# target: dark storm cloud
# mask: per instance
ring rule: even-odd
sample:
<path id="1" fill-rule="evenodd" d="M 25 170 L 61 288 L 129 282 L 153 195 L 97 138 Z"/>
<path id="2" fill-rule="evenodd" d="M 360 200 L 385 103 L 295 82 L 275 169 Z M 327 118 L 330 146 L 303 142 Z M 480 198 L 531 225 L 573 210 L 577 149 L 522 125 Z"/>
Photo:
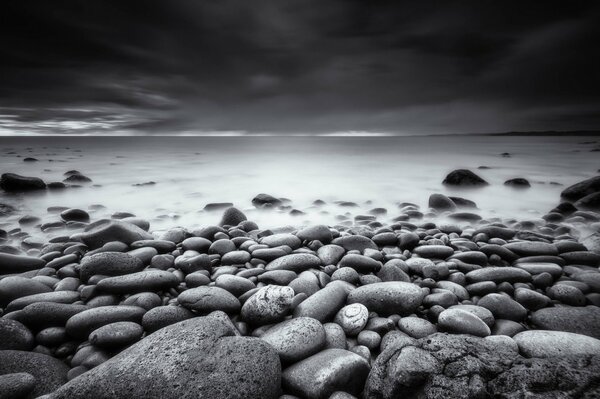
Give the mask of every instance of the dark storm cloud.
<path id="1" fill-rule="evenodd" d="M 4 2 L 0 18 L 1 55 L 0 72 L 0 133 L 124 133 L 175 134 L 217 131 L 260 133 L 328 133 L 342 131 L 405 133 L 445 133 L 548 129 L 594 129 L 599 127 L 600 91 L 600 66 L 597 45 L 600 34 L 600 12 L 596 2 L 498 2 L 494 1 L 412 2 L 332 0 L 241 1 L 133 0 L 16 0 Z"/>

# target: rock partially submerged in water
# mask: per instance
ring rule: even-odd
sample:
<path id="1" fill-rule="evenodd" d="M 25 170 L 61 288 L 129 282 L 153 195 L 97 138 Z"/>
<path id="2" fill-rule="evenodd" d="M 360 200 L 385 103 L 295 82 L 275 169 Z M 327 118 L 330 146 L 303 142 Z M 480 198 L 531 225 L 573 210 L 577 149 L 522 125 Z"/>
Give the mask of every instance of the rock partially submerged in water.
<path id="1" fill-rule="evenodd" d="M 471 171 L 466 169 L 459 169 L 453 171 L 449 173 L 443 181 L 443 184 L 447 185 L 456 186 L 480 186 L 489 185 L 486 181 Z"/>
<path id="2" fill-rule="evenodd" d="M 576 201 L 586 196 L 600 191 L 600 176 L 596 176 L 591 178 L 577 183 L 567 188 L 561 192 L 561 198 L 571 201 Z"/>
<path id="3" fill-rule="evenodd" d="M 46 187 L 46 185 L 42 179 L 35 177 L 22 176 L 17 174 L 11 173 L 3 173 L 0 178 L 0 188 L 8 192 L 18 192 L 25 191 L 44 190 Z"/>

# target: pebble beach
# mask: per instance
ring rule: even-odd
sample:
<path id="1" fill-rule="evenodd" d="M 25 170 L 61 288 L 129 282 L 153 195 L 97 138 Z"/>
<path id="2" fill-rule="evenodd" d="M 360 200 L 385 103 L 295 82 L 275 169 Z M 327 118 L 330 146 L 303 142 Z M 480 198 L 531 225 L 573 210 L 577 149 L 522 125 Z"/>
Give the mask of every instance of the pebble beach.
<path id="1" fill-rule="evenodd" d="M 338 198 L 314 198 L 307 207 L 273 193 L 257 192 L 246 198 L 223 198 L 221 202 L 202 202 L 204 222 L 192 227 L 175 218 L 145 219 L 130 208 L 120 210 L 97 203 L 79 207 L 57 205 L 24 213 L 13 200 L 58 190 L 77 196 L 77 186 L 91 187 L 96 181 L 85 171 L 51 166 L 62 175 L 58 182 L 3 170 L 0 189 L 12 202 L 0 203 L 0 398 L 378 398 L 588 398 L 600 396 L 600 176 L 584 178 L 559 187 L 556 197 L 543 199 L 555 205 L 529 218 L 486 214 L 473 198 L 490 186 L 519 193 L 538 183 L 521 175 L 498 183 L 484 178 L 485 168 L 470 167 L 452 170 L 436 182 L 435 191 L 418 203 L 399 199 L 393 207 Z M 298 223 L 262 226 L 260 222 L 297 212 Z M 303 222 L 307 212 L 327 214 L 332 223 Z M 142 179 L 136 189 L 162 184 Z M 38 158 L 22 156 L 19 163 L 39 162 Z"/>

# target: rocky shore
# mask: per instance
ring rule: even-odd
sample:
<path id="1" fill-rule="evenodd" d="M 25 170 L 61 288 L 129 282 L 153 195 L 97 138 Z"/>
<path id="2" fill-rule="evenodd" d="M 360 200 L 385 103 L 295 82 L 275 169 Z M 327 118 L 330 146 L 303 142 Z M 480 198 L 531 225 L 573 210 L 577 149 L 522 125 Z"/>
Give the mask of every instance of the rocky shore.
<path id="1" fill-rule="evenodd" d="M 209 205 L 223 214 L 219 223 L 197 229 L 174 227 L 165 231 L 153 231 L 149 222 L 126 212 L 95 220 L 93 209 L 51 209 L 57 220 L 52 225 L 29 222 L 47 238 L 40 241 L 19 227 L 2 225 L 0 238 L 0 398 L 354 398 L 446 398 L 599 397 L 600 390 L 600 176 L 566 188 L 557 207 L 538 220 L 483 219 L 469 199 L 432 194 L 427 210 L 405 202 L 396 210 L 382 209 L 365 214 L 351 214 L 351 206 L 335 226 L 317 225 L 262 229 L 229 203 Z M 0 184 L 4 190 L 40 190 L 44 182 L 9 174 Z M 471 171 L 459 170 L 449 175 L 443 184 L 487 185 Z M 252 200 L 253 206 L 269 213 L 283 206 L 284 200 L 262 193 Z M 381 223 L 378 214 L 397 213 L 393 223 Z"/>

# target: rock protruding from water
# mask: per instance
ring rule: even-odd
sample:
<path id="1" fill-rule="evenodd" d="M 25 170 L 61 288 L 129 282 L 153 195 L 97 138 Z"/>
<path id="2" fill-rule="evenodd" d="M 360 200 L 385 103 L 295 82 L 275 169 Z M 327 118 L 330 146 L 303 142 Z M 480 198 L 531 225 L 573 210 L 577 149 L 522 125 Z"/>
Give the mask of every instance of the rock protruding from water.
<path id="1" fill-rule="evenodd" d="M 571 201 L 576 201 L 586 196 L 600 191 L 600 176 L 596 176 L 591 178 L 577 183 L 567 188 L 561 192 L 561 198 Z"/>
<path id="2" fill-rule="evenodd" d="M 3 173 L 0 178 L 0 188 L 8 192 L 16 192 L 25 191 L 42 190 L 46 188 L 46 185 L 42 179 L 36 177 L 32 177 L 22 176 L 17 174 L 11 173 Z"/>
<path id="3" fill-rule="evenodd" d="M 449 173 L 443 181 L 443 184 L 447 185 L 456 186 L 480 186 L 489 185 L 486 181 L 471 171 L 466 169 L 459 169 L 453 171 Z"/>

